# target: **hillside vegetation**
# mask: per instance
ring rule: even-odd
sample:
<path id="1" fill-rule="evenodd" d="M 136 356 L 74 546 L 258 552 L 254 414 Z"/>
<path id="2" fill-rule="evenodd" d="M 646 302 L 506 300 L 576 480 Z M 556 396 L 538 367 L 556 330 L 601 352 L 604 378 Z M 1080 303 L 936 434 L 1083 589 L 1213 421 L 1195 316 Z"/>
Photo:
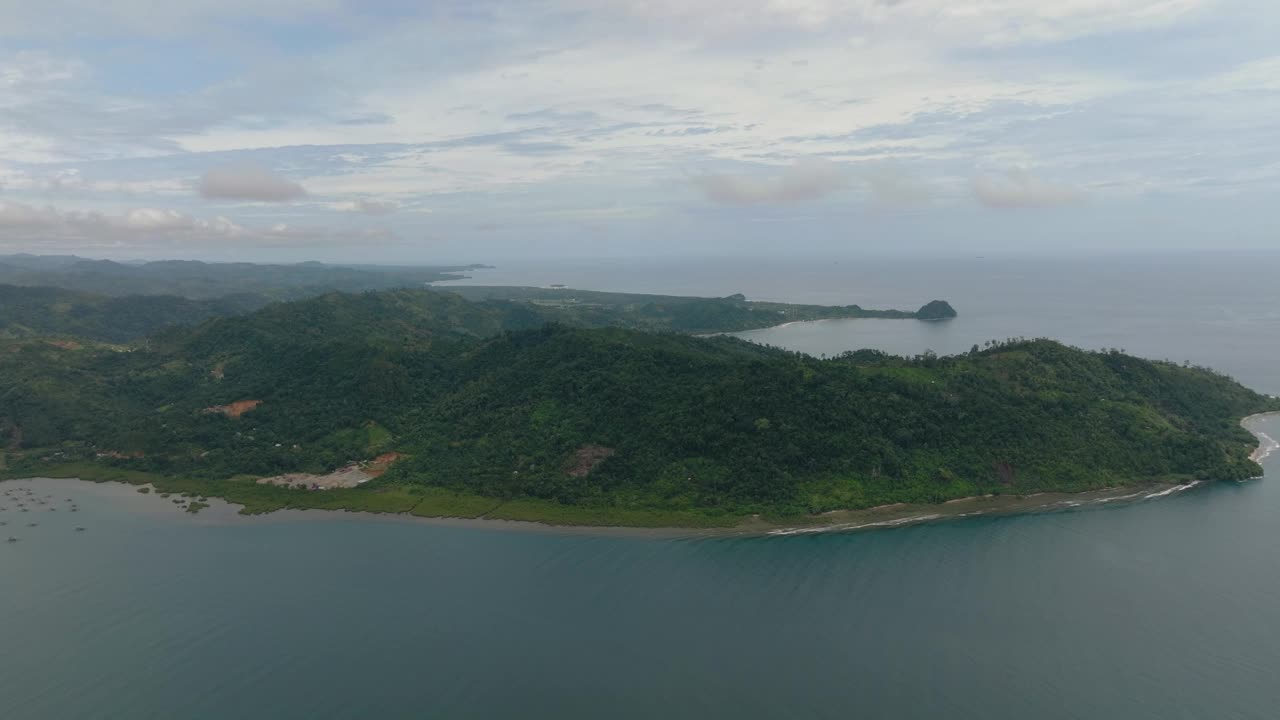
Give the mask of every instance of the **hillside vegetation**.
<path id="1" fill-rule="evenodd" d="M 150 295 L 104 296 L 51 287 L 26 287 L 0 284 L 0 339 L 68 336 L 105 342 L 124 343 L 151 335 L 172 327 L 194 325 L 211 318 L 240 314 L 260 307 L 268 301 L 256 296 L 231 296 L 210 300 L 192 300 L 176 296 Z"/>
<path id="2" fill-rule="evenodd" d="M 0 348 L 0 440 L 9 447 L 7 472 L 145 473 L 128 477 L 166 478 L 206 495 L 230 497 L 258 509 L 319 506 L 636 524 L 726 522 L 754 513 L 787 516 L 900 502 L 934 502 L 977 494 L 1071 490 L 1175 479 L 1235 480 L 1261 473 L 1249 457 L 1254 439 L 1237 425 L 1240 417 L 1280 405 L 1211 371 L 1140 359 L 1117 352 L 1086 352 L 1043 339 L 996 343 L 961 356 L 900 358 L 866 350 L 824 360 L 733 339 L 556 324 L 528 303 L 502 300 L 471 302 L 453 294 L 395 291 L 278 303 L 251 314 L 168 331 L 129 351 L 86 343 L 76 349 L 37 340 L 10 341 Z M 408 455 L 378 479 L 357 489 L 317 492 L 260 486 L 252 478 L 291 472 L 323 472 L 391 450 Z M 237 404 L 249 409 L 236 417 L 217 409 Z"/>

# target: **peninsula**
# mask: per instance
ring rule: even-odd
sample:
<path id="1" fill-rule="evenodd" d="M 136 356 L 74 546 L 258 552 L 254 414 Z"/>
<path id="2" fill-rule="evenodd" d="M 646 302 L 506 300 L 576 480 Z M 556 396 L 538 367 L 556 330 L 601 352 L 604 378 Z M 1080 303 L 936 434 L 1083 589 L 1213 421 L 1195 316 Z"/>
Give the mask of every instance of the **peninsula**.
<path id="1" fill-rule="evenodd" d="M 724 336 L 696 337 L 708 324 L 682 320 L 674 308 L 704 304 L 750 314 L 774 310 L 736 298 L 680 301 L 637 314 L 572 290 L 579 303 L 544 297 L 467 299 L 454 292 L 394 290 L 353 294 L 333 293 L 165 331 L 126 346 L 30 337 L 7 340 L 0 349 L 0 472 L 9 477 L 66 476 L 154 483 L 158 490 L 229 499 L 253 513 L 285 508 L 326 508 L 599 525 L 731 526 L 757 516 L 781 522 L 894 503 L 940 503 L 958 498 L 1250 478 L 1262 472 L 1251 458 L 1255 439 L 1237 423 L 1246 415 L 1280 409 L 1280 403 L 1209 370 L 1141 359 L 1116 351 L 1088 352 L 1038 338 L 991 342 L 958 356 L 902 358 L 864 350 L 824 360 Z"/>

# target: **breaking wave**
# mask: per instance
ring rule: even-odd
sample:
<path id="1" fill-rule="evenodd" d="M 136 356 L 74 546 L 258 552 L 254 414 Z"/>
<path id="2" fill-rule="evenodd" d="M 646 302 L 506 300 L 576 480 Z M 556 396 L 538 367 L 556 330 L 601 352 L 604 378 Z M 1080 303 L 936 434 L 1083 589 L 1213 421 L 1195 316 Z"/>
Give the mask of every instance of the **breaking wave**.
<path id="1" fill-rule="evenodd" d="M 1193 488 L 1202 483 L 1199 481 L 1192 481 L 1192 482 L 1172 487 L 1164 490 L 1146 494 L 1143 499 L 1149 499 L 1163 497 L 1182 492 Z"/>

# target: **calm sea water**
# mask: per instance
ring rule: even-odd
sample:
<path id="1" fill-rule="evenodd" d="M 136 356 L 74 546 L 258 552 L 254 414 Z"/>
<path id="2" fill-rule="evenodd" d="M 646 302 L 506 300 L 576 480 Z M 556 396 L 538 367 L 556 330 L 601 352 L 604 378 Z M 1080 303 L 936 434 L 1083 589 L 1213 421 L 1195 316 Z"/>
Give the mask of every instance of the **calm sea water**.
<path id="1" fill-rule="evenodd" d="M 178 513 L 168 501 L 127 488 L 58 481 L 0 484 L 0 491 L 30 492 L 52 504 L 18 514 L 12 496 L 0 496 L 0 536 L 22 536 L 19 543 L 0 543 L 0 718 L 690 717 L 1059 718 L 1275 718 L 1280 691 L 1280 484 L 1273 479 L 1217 486 L 1131 505 L 999 518 L 978 518 L 878 532 L 771 538 L 689 539 L 517 531 L 318 514 L 242 518 Z M 962 313 L 951 323 L 870 321 L 826 322 L 751 333 L 758 340 L 824 354 L 869 345 L 899 352 L 962 350 L 987 338 L 1032 334 L 1213 365 L 1266 392 L 1280 393 L 1280 257 L 1062 260 L 821 260 L 592 264 L 493 271 L 475 282 L 561 283 L 583 287 L 909 307 L 942 296 Z M 1268 419 L 1263 429 L 1280 438 L 1280 419 Z M 1280 474 L 1279 452 L 1267 460 L 1268 474 Z"/>

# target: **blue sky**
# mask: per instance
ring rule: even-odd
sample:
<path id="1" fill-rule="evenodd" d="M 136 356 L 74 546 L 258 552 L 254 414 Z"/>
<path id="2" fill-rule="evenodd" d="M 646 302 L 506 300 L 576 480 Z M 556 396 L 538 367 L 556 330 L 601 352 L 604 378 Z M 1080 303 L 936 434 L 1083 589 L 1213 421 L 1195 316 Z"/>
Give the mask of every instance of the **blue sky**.
<path id="1" fill-rule="evenodd" d="M 93 256 L 385 262 L 486 261 L 532 257 L 898 252 L 958 253 L 1275 247 L 1275 206 L 1280 173 L 1280 4 L 1262 0 L 478 0 L 185 0 L 179 3 L 0 0 L 0 252 L 71 252 Z"/>

